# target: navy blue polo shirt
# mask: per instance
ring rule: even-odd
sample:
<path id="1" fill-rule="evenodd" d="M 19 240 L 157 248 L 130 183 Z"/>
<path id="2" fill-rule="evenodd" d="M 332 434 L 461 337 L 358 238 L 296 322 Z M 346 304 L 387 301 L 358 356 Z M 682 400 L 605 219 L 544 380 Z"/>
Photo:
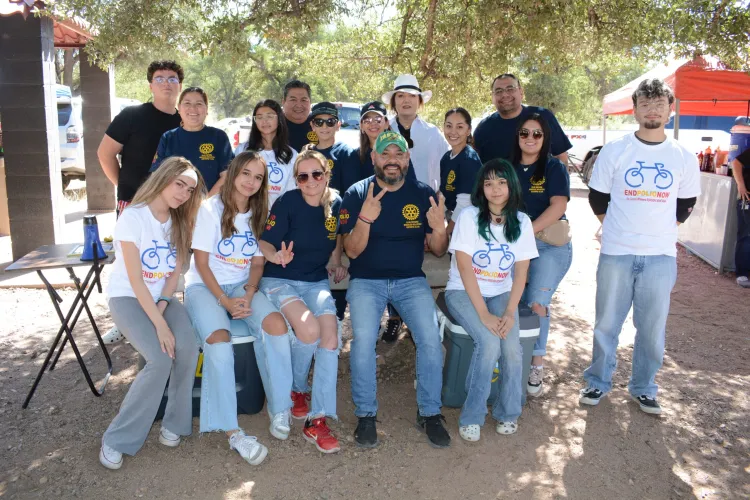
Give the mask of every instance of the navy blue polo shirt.
<path id="1" fill-rule="evenodd" d="M 304 199 L 299 188 L 286 192 L 278 198 L 272 207 L 261 239 L 273 245 L 277 250 L 281 248 L 282 241 L 288 246 L 293 241 L 294 259 L 285 267 L 266 261 L 263 276 L 309 282 L 317 282 L 328 278 L 326 266 L 336 245 L 339 211 L 341 204 L 341 198 L 337 196 L 333 204 L 331 216 L 326 220 L 323 207 L 309 205 Z"/>
<path id="2" fill-rule="evenodd" d="M 357 181 L 365 179 L 374 175 L 374 166 L 371 155 L 372 151 L 372 148 L 368 148 L 365 157 L 365 161 L 362 163 L 360 159 L 360 172 Z M 406 179 L 417 180 L 412 161 L 410 158 Z M 360 148 L 358 148 L 353 151 L 359 160 L 360 154 Z"/>
<path id="3" fill-rule="evenodd" d="M 182 156 L 188 159 L 201 173 L 205 182 L 207 189 L 210 190 L 218 180 L 221 172 L 227 169 L 234 156 L 229 139 L 224 131 L 214 127 L 206 126 L 198 131 L 188 131 L 181 127 L 170 130 L 163 134 L 159 143 L 150 171 L 155 171 L 164 160 L 171 156 Z"/>
<path id="4" fill-rule="evenodd" d="M 445 198 L 445 204 L 448 209 L 454 210 L 456 206 L 457 194 L 471 194 L 474 188 L 477 176 L 482 166 L 482 163 L 477 153 L 471 146 L 467 145 L 458 155 L 451 159 L 452 151 L 446 152 L 441 159 L 440 163 L 441 185 L 440 189 Z"/>
<path id="5" fill-rule="evenodd" d="M 514 141 L 517 141 L 516 130 L 520 122 L 525 121 L 532 113 L 539 113 L 548 123 L 551 130 L 551 136 L 550 151 L 553 156 L 557 156 L 569 150 L 572 145 L 552 112 L 544 108 L 535 106 L 523 106 L 519 116 L 509 119 L 502 118 L 497 111 L 493 113 L 480 122 L 473 135 L 474 139 L 474 146 L 483 164 L 495 158 L 509 159 L 513 149 Z"/>
<path id="6" fill-rule="evenodd" d="M 343 193 L 354 183 L 359 180 L 360 161 L 351 147 L 344 143 L 339 142 L 328 148 L 322 149 L 316 148 L 314 149 L 324 155 L 328 161 L 328 166 L 331 173 L 330 187 L 331 187 Z"/>
<path id="7" fill-rule="evenodd" d="M 349 271 L 352 278 L 379 279 L 399 279 L 425 276 L 422 271 L 425 235 L 432 232 L 427 222 L 426 213 L 431 206 L 430 197 L 435 197 L 435 192 L 427 185 L 418 181 L 407 179 L 398 191 L 386 193 L 381 200 L 381 213 L 371 226 L 367 245 L 362 253 L 355 259 L 351 259 Z M 382 192 L 373 175 L 350 187 L 345 194 L 339 216 L 339 232 L 346 235 L 353 230 L 367 195 L 370 184 L 375 183 L 373 197 Z"/>
<path id="8" fill-rule="evenodd" d="M 535 168 L 534 166 L 518 165 L 515 169 L 518 175 L 522 190 L 525 209 L 532 221 L 539 217 L 550 205 L 550 197 L 555 196 L 565 196 L 569 201 L 570 197 L 570 179 L 566 168 L 561 161 L 551 156 L 547 162 L 544 177 L 539 181 L 532 180 Z M 561 218 L 565 220 L 565 215 Z"/>

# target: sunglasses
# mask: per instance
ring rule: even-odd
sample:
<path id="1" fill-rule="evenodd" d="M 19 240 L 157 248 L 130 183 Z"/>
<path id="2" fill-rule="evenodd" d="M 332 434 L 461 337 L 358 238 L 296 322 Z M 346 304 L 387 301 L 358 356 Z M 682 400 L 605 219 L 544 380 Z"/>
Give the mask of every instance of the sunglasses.
<path id="1" fill-rule="evenodd" d="M 362 123 L 366 125 L 373 124 L 373 123 L 377 124 L 381 124 L 383 122 L 384 118 L 385 117 L 379 116 L 375 116 L 373 117 L 367 117 L 362 119 Z"/>
<path id="2" fill-rule="evenodd" d="M 523 139 L 527 139 L 530 135 L 536 140 L 540 139 L 544 136 L 543 131 L 539 129 L 535 129 L 531 131 L 523 127 L 518 133 L 519 137 Z"/>
<path id="3" fill-rule="evenodd" d="M 322 127 L 325 125 L 324 124 L 330 128 L 334 127 L 338 121 L 338 119 L 337 118 L 331 117 L 332 118 L 325 119 L 319 118 L 315 118 L 312 120 L 313 124 L 317 127 Z"/>
<path id="4" fill-rule="evenodd" d="M 322 170 L 314 170 L 311 174 L 307 173 L 299 173 L 296 178 L 298 184 L 304 184 L 308 182 L 311 176 L 316 181 L 320 181 L 324 178 L 325 174 Z"/>

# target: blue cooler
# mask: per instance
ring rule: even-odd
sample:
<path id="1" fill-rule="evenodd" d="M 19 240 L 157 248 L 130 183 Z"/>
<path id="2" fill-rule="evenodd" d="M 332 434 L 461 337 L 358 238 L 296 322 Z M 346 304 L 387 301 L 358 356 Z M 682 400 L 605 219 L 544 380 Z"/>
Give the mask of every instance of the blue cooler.
<path id="1" fill-rule="evenodd" d="M 728 158 L 727 162 L 731 165 L 732 161 L 746 150 L 750 148 L 750 126 L 739 124 L 732 127 L 730 131 L 730 144 Z"/>
<path id="2" fill-rule="evenodd" d="M 254 351 L 254 344 L 255 338 L 249 335 L 248 326 L 244 321 L 232 320 L 230 329 L 236 334 L 232 336 L 234 355 L 235 381 L 238 414 L 255 414 L 261 411 L 265 402 L 265 394 Z M 193 392 L 193 400 L 192 411 L 193 417 L 199 417 L 203 361 L 203 354 L 201 350 L 197 364 Z M 156 416 L 156 420 L 162 419 L 165 411 L 167 399 L 167 383 L 161 403 Z M 145 364 L 143 357 L 139 355 L 139 369 L 142 369 Z"/>
<path id="3" fill-rule="evenodd" d="M 438 311 L 438 317 L 444 350 L 444 357 L 442 400 L 444 406 L 457 408 L 462 406 L 467 395 L 465 386 L 474 346 L 471 338 L 466 332 L 449 313 L 445 301 L 445 293 L 441 291 L 436 300 Z M 522 379 L 522 403 L 526 403 L 526 390 L 534 344 L 538 338 L 540 324 L 539 317 L 526 307 L 519 305 L 519 316 L 520 338 L 523 356 L 522 363 L 523 368 Z M 493 404 L 499 391 L 499 370 L 497 366 L 492 377 L 491 392 L 488 401 L 488 406 Z"/>

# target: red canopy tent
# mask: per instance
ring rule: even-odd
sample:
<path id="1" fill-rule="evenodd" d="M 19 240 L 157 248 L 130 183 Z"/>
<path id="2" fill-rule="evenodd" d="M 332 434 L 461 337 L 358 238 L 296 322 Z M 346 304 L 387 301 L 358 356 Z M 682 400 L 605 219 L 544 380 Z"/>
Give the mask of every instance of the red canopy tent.
<path id="1" fill-rule="evenodd" d="M 750 116 L 750 75 L 744 72 L 728 70 L 718 59 L 708 56 L 698 56 L 691 60 L 683 59 L 674 61 L 666 65 L 661 65 L 633 80 L 619 89 L 605 96 L 603 100 L 603 116 L 614 115 L 632 114 L 632 94 L 642 80 L 649 78 L 659 78 L 668 83 L 675 93 L 675 138 L 679 133 L 679 115 L 714 116 Z"/>

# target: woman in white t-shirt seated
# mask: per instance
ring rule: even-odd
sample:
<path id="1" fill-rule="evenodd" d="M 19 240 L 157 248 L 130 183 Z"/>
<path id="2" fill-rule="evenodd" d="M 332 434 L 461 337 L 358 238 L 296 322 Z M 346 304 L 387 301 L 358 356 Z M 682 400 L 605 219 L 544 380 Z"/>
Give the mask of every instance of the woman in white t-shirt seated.
<path id="1" fill-rule="evenodd" d="M 291 351 L 286 323 L 278 311 L 258 288 L 265 261 L 259 249 L 258 238 L 263 229 L 268 209 L 268 179 L 266 165 L 260 153 L 248 151 L 239 154 L 230 164 L 225 183 L 218 194 L 205 201 L 200 207 L 192 240 L 193 257 L 186 278 L 185 302 L 203 348 L 204 358 L 200 413 L 200 432 L 223 431 L 228 436 L 230 449 L 236 450 L 250 465 L 259 465 L 264 459 L 268 450 L 253 436 L 247 436 L 238 424 L 237 413 L 233 348 L 231 342 L 230 322 L 233 318 L 246 321 L 251 335 L 258 339 L 254 346 L 260 372 L 268 398 L 269 411 L 273 413 L 275 405 L 291 406 L 289 389 L 280 394 L 273 388 L 291 372 Z M 279 430 L 272 425 L 272 432 L 289 433 L 288 422 L 286 428 Z"/>
<path id="2" fill-rule="evenodd" d="M 538 256 L 531 222 L 528 216 L 518 210 L 522 205 L 522 194 L 518 178 L 511 164 L 504 160 L 496 159 L 486 163 L 478 174 L 478 181 L 471 196 L 472 205 L 462 210 L 455 225 L 449 251 L 454 254 L 445 295 L 448 310 L 474 341 L 474 349 L 467 377 L 467 395 L 459 420 L 459 434 L 466 441 L 479 441 L 480 427 L 484 424 L 494 367 L 500 359 L 500 383 L 499 394 L 492 407 L 492 417 L 497 421 L 496 430 L 499 434 L 512 434 L 516 432 L 522 404 L 522 351 L 519 337 L 518 314 L 517 308 L 526 282 L 529 260 Z"/>
<path id="3" fill-rule="evenodd" d="M 177 447 L 182 437 L 192 433 L 192 391 L 198 354 L 194 333 L 188 313 L 179 301 L 172 298 L 183 265 L 188 259 L 193 225 L 205 188 L 201 175 L 189 161 L 181 157 L 171 157 L 138 189 L 130 205 L 121 212 L 114 231 L 115 260 L 107 289 L 108 303 L 115 325 L 146 360 L 146 364 L 133 381 L 117 415 L 103 435 L 99 457 L 101 464 L 110 469 L 118 469 L 122 466 L 123 454 L 134 455 L 143 445 L 154 421 L 168 380 L 168 400 L 158 439 L 164 446 Z"/>
<path id="4" fill-rule="evenodd" d="M 292 171 L 297 153 L 289 144 L 289 135 L 287 123 L 280 104 L 271 98 L 257 103 L 253 111 L 253 120 L 250 135 L 248 141 L 239 145 L 235 150 L 235 155 L 245 151 L 258 151 L 265 161 L 268 171 L 268 208 L 271 208 L 278 197 L 288 190 L 296 189 Z"/>

